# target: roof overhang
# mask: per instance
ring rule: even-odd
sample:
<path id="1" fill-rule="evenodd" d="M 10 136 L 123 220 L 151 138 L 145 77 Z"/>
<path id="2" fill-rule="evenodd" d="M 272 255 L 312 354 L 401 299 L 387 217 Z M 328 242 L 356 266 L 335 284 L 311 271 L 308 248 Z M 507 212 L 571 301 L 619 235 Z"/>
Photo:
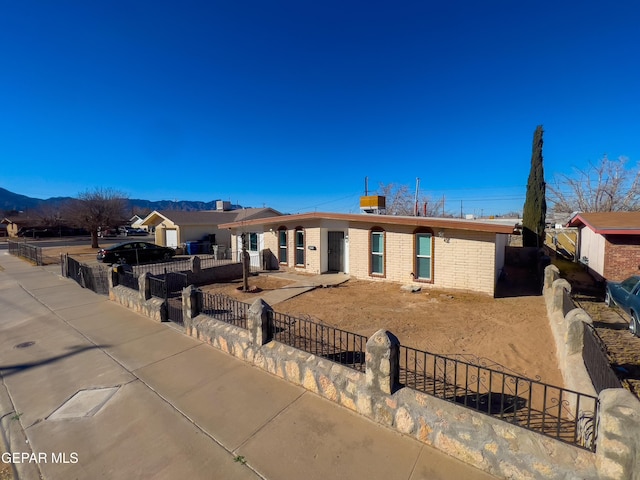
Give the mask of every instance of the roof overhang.
<path id="1" fill-rule="evenodd" d="M 580 227 L 582 226 L 587 227 L 595 233 L 603 235 L 640 235 L 640 227 L 630 226 L 614 225 L 613 222 L 607 225 L 607 224 L 600 223 L 596 225 L 587 218 L 581 214 L 578 214 L 573 217 L 569 223 L 569 227 Z"/>
<path id="2" fill-rule="evenodd" d="M 515 225 L 508 225 L 497 223 L 457 219 L 433 217 L 415 217 L 384 215 L 357 214 L 325 213 L 313 212 L 309 213 L 264 218 L 220 224 L 218 228 L 237 229 L 244 229 L 251 226 L 259 226 L 278 225 L 286 223 L 319 220 L 340 220 L 355 223 L 360 223 L 384 225 L 398 225 L 433 228 L 445 228 L 481 232 L 487 232 L 499 234 L 514 234 Z"/>
<path id="3" fill-rule="evenodd" d="M 159 211 L 153 211 L 144 218 L 140 223 L 140 225 L 149 226 L 154 226 L 159 224 L 166 220 L 171 221 L 167 217 L 163 216 Z"/>

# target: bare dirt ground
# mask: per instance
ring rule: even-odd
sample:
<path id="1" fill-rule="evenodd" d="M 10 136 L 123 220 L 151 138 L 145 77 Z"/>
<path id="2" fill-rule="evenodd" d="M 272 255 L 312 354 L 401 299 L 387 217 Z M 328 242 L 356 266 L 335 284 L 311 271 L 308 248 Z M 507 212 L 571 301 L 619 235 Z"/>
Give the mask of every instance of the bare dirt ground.
<path id="1" fill-rule="evenodd" d="M 425 289 L 416 293 L 402 292 L 399 284 L 394 284 L 351 279 L 338 287 L 317 289 L 273 306 L 274 310 L 294 316 L 309 318 L 348 331 L 368 336 L 383 328 L 397 336 L 403 345 L 438 354 L 463 355 L 474 364 L 480 358 L 488 367 L 501 368 L 529 378 L 540 378 L 543 382 L 559 386 L 564 385 L 557 365 L 554 342 L 549 327 L 543 297 L 533 295 L 494 299 L 488 296 L 470 293 Z M 206 290 L 227 294 L 247 303 L 253 302 L 261 293 L 244 293 L 238 290 L 240 282 L 207 286 Z M 263 291 L 284 286 L 286 282 L 263 275 L 250 278 L 250 287 L 257 287 Z"/>

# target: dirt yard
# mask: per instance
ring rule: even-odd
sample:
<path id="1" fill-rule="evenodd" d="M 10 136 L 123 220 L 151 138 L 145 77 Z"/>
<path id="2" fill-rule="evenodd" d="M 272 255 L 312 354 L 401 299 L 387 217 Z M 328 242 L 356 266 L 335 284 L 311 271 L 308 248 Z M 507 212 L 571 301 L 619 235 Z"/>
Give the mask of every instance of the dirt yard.
<path id="1" fill-rule="evenodd" d="M 402 292 L 399 285 L 352 279 L 337 287 L 314 290 L 273 306 L 275 310 L 287 314 L 309 318 L 346 330 L 368 336 L 383 327 L 397 336 L 402 344 L 437 354 L 460 355 L 474 363 L 480 359 L 486 366 L 497 368 L 530 378 L 539 378 L 543 382 L 559 386 L 563 385 L 562 376 L 557 366 L 554 343 L 549 327 L 543 299 L 525 288 L 519 288 L 517 276 L 509 274 L 508 286 L 519 295 L 497 299 L 477 294 L 426 289 L 416 293 Z M 82 261 L 95 261 L 96 250 L 85 245 L 47 248 L 46 255 L 54 260 L 61 253 L 70 253 Z M 253 302 L 261 293 L 245 293 L 238 291 L 239 282 L 206 286 L 206 290 L 225 293 L 247 303 Z M 288 282 L 266 276 L 252 276 L 249 284 L 264 291 L 285 286 Z"/>
<path id="2" fill-rule="evenodd" d="M 351 279 L 338 287 L 317 289 L 273 306 L 276 311 L 325 323 L 341 329 L 368 336 L 383 328 L 395 334 L 404 345 L 434 353 L 452 355 L 460 354 L 474 363 L 479 356 L 487 367 L 501 368 L 531 378 L 540 377 L 541 381 L 559 386 L 563 385 L 561 374 L 557 366 L 554 343 L 548 324 L 546 310 L 542 296 L 526 296 L 496 299 L 483 295 L 453 291 L 425 290 L 415 293 L 401 292 L 400 285 Z M 261 293 L 244 293 L 238 290 L 240 282 L 207 286 L 207 290 L 227 294 L 247 303 L 253 302 Z M 287 282 L 265 276 L 250 277 L 250 285 L 264 291 L 284 286 Z"/>

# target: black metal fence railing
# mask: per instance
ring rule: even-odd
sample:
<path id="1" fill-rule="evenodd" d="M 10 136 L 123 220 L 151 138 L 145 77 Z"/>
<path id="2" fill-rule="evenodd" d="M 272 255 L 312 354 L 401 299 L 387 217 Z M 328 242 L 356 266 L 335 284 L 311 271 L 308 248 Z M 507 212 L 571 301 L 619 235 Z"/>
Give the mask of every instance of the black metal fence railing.
<path id="1" fill-rule="evenodd" d="M 62 264 L 62 269 L 63 275 L 76 281 L 81 286 L 92 290 L 96 293 L 104 295 L 109 295 L 109 283 L 108 281 L 109 269 L 99 265 L 91 266 L 82 263 L 65 254 Z"/>
<path id="2" fill-rule="evenodd" d="M 133 272 L 129 271 L 118 271 L 117 276 L 117 280 L 118 284 L 135 290 L 139 290 L 139 284 L 138 277 Z"/>
<path id="3" fill-rule="evenodd" d="M 622 388 L 621 382 L 612 369 L 607 353 L 606 345 L 602 340 L 593 326 L 583 322 L 584 327 L 583 344 L 583 349 L 582 354 L 585 366 L 595 389 L 598 394 L 603 390 L 609 388 Z"/>
<path id="4" fill-rule="evenodd" d="M 408 387 L 492 416 L 567 443 L 590 450 L 595 449 L 596 422 L 598 406 L 598 398 L 551 385 L 534 380 L 439 355 L 400 346 L 400 382 Z"/>
<path id="5" fill-rule="evenodd" d="M 34 263 L 39 266 L 43 265 L 43 261 L 42 248 L 40 247 L 23 242 L 18 242 L 7 240 L 8 250 L 11 255 L 17 256 L 28 260 Z"/>
<path id="6" fill-rule="evenodd" d="M 201 312 L 217 319 L 223 322 L 245 329 L 247 328 L 247 318 L 250 305 L 236 300 L 223 294 L 213 294 L 202 292 L 202 299 Z"/>
<path id="7" fill-rule="evenodd" d="M 154 297 L 166 299 L 168 295 L 167 288 L 167 283 L 165 279 L 157 277 L 151 276 L 147 278 L 148 285 L 149 283 L 150 294 Z"/>
<path id="8" fill-rule="evenodd" d="M 213 256 L 204 256 L 200 258 L 200 268 L 203 269 L 213 268 L 225 265 L 233 264 L 238 262 L 229 257 L 230 258 L 220 258 Z"/>
<path id="9" fill-rule="evenodd" d="M 167 272 L 183 272 L 191 270 L 191 263 L 189 259 L 181 259 L 168 262 L 145 264 L 132 266 L 133 272 L 138 276 L 147 272 L 156 276 L 165 274 Z"/>
<path id="10" fill-rule="evenodd" d="M 280 342 L 312 354 L 317 355 L 359 371 L 365 371 L 365 354 L 367 337 L 306 319 L 298 318 L 273 311 L 273 338 Z"/>

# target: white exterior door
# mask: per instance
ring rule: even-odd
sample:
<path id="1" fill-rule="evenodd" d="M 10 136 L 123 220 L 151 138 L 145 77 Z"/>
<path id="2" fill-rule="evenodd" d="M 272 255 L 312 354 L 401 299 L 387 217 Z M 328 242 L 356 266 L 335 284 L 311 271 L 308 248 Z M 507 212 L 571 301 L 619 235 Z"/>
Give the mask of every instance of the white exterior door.
<path id="1" fill-rule="evenodd" d="M 165 234 L 166 242 L 166 246 L 174 248 L 177 248 L 178 244 L 178 239 L 177 230 L 173 229 L 169 230 L 166 230 L 166 236 Z"/>

